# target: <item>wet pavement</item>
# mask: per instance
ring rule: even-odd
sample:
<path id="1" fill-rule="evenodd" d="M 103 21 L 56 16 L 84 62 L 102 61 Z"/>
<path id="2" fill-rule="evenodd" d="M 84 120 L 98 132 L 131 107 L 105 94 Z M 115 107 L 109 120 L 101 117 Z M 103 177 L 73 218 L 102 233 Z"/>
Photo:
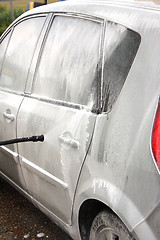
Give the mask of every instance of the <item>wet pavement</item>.
<path id="1" fill-rule="evenodd" d="M 0 178 L 0 240 L 15 240 L 13 239 L 22 240 L 24 239 L 29 240 L 38 240 L 36 239 L 44 240 L 48 239 L 49 240 L 73 240 L 69 236 L 64 233 L 58 226 L 54 224 L 40 211 L 31 203 L 26 199 L 18 192 L 11 186 L 6 182 Z"/>

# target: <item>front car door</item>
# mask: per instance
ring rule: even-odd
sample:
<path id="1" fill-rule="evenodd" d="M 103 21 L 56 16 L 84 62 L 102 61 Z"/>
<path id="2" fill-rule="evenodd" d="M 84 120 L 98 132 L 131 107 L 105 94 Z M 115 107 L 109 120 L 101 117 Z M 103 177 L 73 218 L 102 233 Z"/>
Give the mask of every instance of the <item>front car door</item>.
<path id="1" fill-rule="evenodd" d="M 16 122 L 17 114 L 24 97 L 24 92 L 28 74 L 30 66 L 38 38 L 45 20 L 45 17 L 36 17 L 34 18 L 30 18 L 20 21 L 13 26 L 0 43 L 0 109 L 0 123 L 1 127 L 0 134 L 0 140 L 5 140 L 14 139 L 17 137 L 16 132 L 17 127 Z M 20 187 L 24 186 L 24 183 L 18 157 L 17 148 L 17 144 L 13 144 L 5 146 L 0 146 L 0 174 L 12 181 Z M 32 25 L 32 28 L 29 27 Z"/>
<path id="2" fill-rule="evenodd" d="M 25 180 L 30 193 L 33 197 L 41 206 L 45 206 L 48 210 L 65 222 L 70 224 L 72 205 L 79 175 L 91 141 L 99 105 L 100 91 L 100 81 L 99 77 L 101 58 L 101 40 L 103 25 L 102 20 L 72 16 L 56 15 L 50 28 L 47 38 L 40 55 L 33 85 L 32 94 L 24 99 L 18 115 L 17 124 L 18 137 L 28 135 L 44 135 L 44 142 L 35 144 L 30 143 L 20 144 L 18 145 L 22 168 Z"/>

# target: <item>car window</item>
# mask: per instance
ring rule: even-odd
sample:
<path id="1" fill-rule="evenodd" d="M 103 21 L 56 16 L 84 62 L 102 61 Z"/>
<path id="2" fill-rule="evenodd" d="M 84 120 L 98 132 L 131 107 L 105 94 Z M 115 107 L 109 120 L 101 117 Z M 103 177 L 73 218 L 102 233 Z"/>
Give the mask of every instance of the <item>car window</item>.
<path id="1" fill-rule="evenodd" d="M 42 55 L 36 77 L 33 92 L 42 96 L 52 98 L 52 99 L 84 105 L 93 106 L 97 100 L 97 85 L 95 80 L 97 73 L 97 67 L 100 55 L 99 50 L 101 30 L 101 24 L 98 22 L 74 17 L 56 16 L 51 27 Z"/>
<path id="2" fill-rule="evenodd" d="M 0 82 L 0 86 L 3 87 L 13 90 L 20 91 L 24 91 L 26 81 L 33 54 L 35 49 L 36 44 L 45 19 L 45 17 L 36 17 L 28 19 L 27 19 L 19 23 L 14 29 L 7 49 L 4 61 Z"/>
<path id="3" fill-rule="evenodd" d="M 3 66 L 3 61 L 5 53 L 8 43 L 10 36 L 10 31 L 6 36 L 0 43 L 0 72 L 1 74 L 2 64 Z"/>
<path id="4" fill-rule="evenodd" d="M 140 43 L 140 35 L 134 31 L 130 30 L 123 26 L 112 22 L 107 22 L 106 28 L 105 39 L 104 59 L 103 80 L 103 111 L 107 111 L 111 109 L 119 94 L 124 84 L 136 54 Z"/>

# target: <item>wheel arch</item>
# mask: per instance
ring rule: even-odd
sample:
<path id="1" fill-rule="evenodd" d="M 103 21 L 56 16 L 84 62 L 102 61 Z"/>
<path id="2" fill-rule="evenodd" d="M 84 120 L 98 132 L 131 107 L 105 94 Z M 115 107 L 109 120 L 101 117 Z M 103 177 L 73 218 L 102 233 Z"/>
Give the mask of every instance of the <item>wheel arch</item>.
<path id="1" fill-rule="evenodd" d="M 98 200 L 94 199 L 88 199 L 83 202 L 80 208 L 78 217 L 79 229 L 82 240 L 88 240 L 89 238 L 89 234 L 92 223 L 97 214 L 101 211 L 105 209 L 106 209 L 111 212 L 114 212 L 111 209 L 102 202 Z"/>
<path id="2" fill-rule="evenodd" d="M 83 202 L 80 208 L 78 217 L 79 229 L 80 235 L 82 240 L 88 240 L 89 238 L 90 231 L 92 223 L 94 219 L 100 212 L 105 210 L 109 213 L 114 215 L 124 223 L 129 232 L 131 232 L 131 231 L 126 225 L 120 217 L 108 206 L 104 203 L 96 199 L 88 199 Z"/>
<path id="3" fill-rule="evenodd" d="M 85 181 L 82 185 L 80 183 L 77 191 L 75 199 L 74 212 L 76 212 L 78 223 L 79 230 L 82 240 L 88 240 L 89 230 L 94 219 L 97 214 L 103 210 L 106 210 L 115 215 L 121 220 L 129 231 L 133 233 L 135 226 L 143 220 L 144 220 L 144 216 L 141 213 L 138 208 L 132 201 L 132 199 L 119 189 L 115 186 L 109 183 L 100 188 L 93 189 L 93 182 L 89 181 Z"/>

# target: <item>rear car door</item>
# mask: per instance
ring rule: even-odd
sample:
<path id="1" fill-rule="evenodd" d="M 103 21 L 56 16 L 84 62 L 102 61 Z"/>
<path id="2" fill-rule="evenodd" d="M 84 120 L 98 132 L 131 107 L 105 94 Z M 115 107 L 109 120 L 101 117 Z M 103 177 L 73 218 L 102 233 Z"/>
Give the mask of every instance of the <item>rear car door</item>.
<path id="1" fill-rule="evenodd" d="M 90 144 L 93 132 L 100 101 L 100 93 L 101 39 L 103 28 L 103 21 L 99 19 L 86 18 L 74 16 L 56 15 L 51 26 L 45 43 L 42 50 L 39 58 L 31 95 L 25 98 L 18 113 L 17 126 L 18 137 L 27 135 L 31 136 L 44 134 L 44 142 L 35 144 L 29 143 L 19 144 L 18 146 L 24 178 L 30 193 L 39 205 L 44 207 L 66 223 L 70 223 L 71 219 L 71 212 L 76 186 L 81 169 Z"/>
<path id="2" fill-rule="evenodd" d="M 16 130 L 17 126 L 16 121 L 19 108 L 22 103 L 24 96 L 24 92 L 28 74 L 36 45 L 40 33 L 45 20 L 45 17 L 36 17 L 34 18 L 30 18 L 24 19 L 15 24 L 10 30 L 10 32 L 4 37 L 0 43 L 0 85 L 0 123 L 1 127 L 0 134 L 0 140 L 16 139 Z M 0 147 L 0 174 L 16 183 L 20 187 L 24 186 L 24 183 L 18 157 L 17 148 L 17 144 L 13 144 L 9 145 Z M 32 24 L 32 28 L 30 27 Z"/>

